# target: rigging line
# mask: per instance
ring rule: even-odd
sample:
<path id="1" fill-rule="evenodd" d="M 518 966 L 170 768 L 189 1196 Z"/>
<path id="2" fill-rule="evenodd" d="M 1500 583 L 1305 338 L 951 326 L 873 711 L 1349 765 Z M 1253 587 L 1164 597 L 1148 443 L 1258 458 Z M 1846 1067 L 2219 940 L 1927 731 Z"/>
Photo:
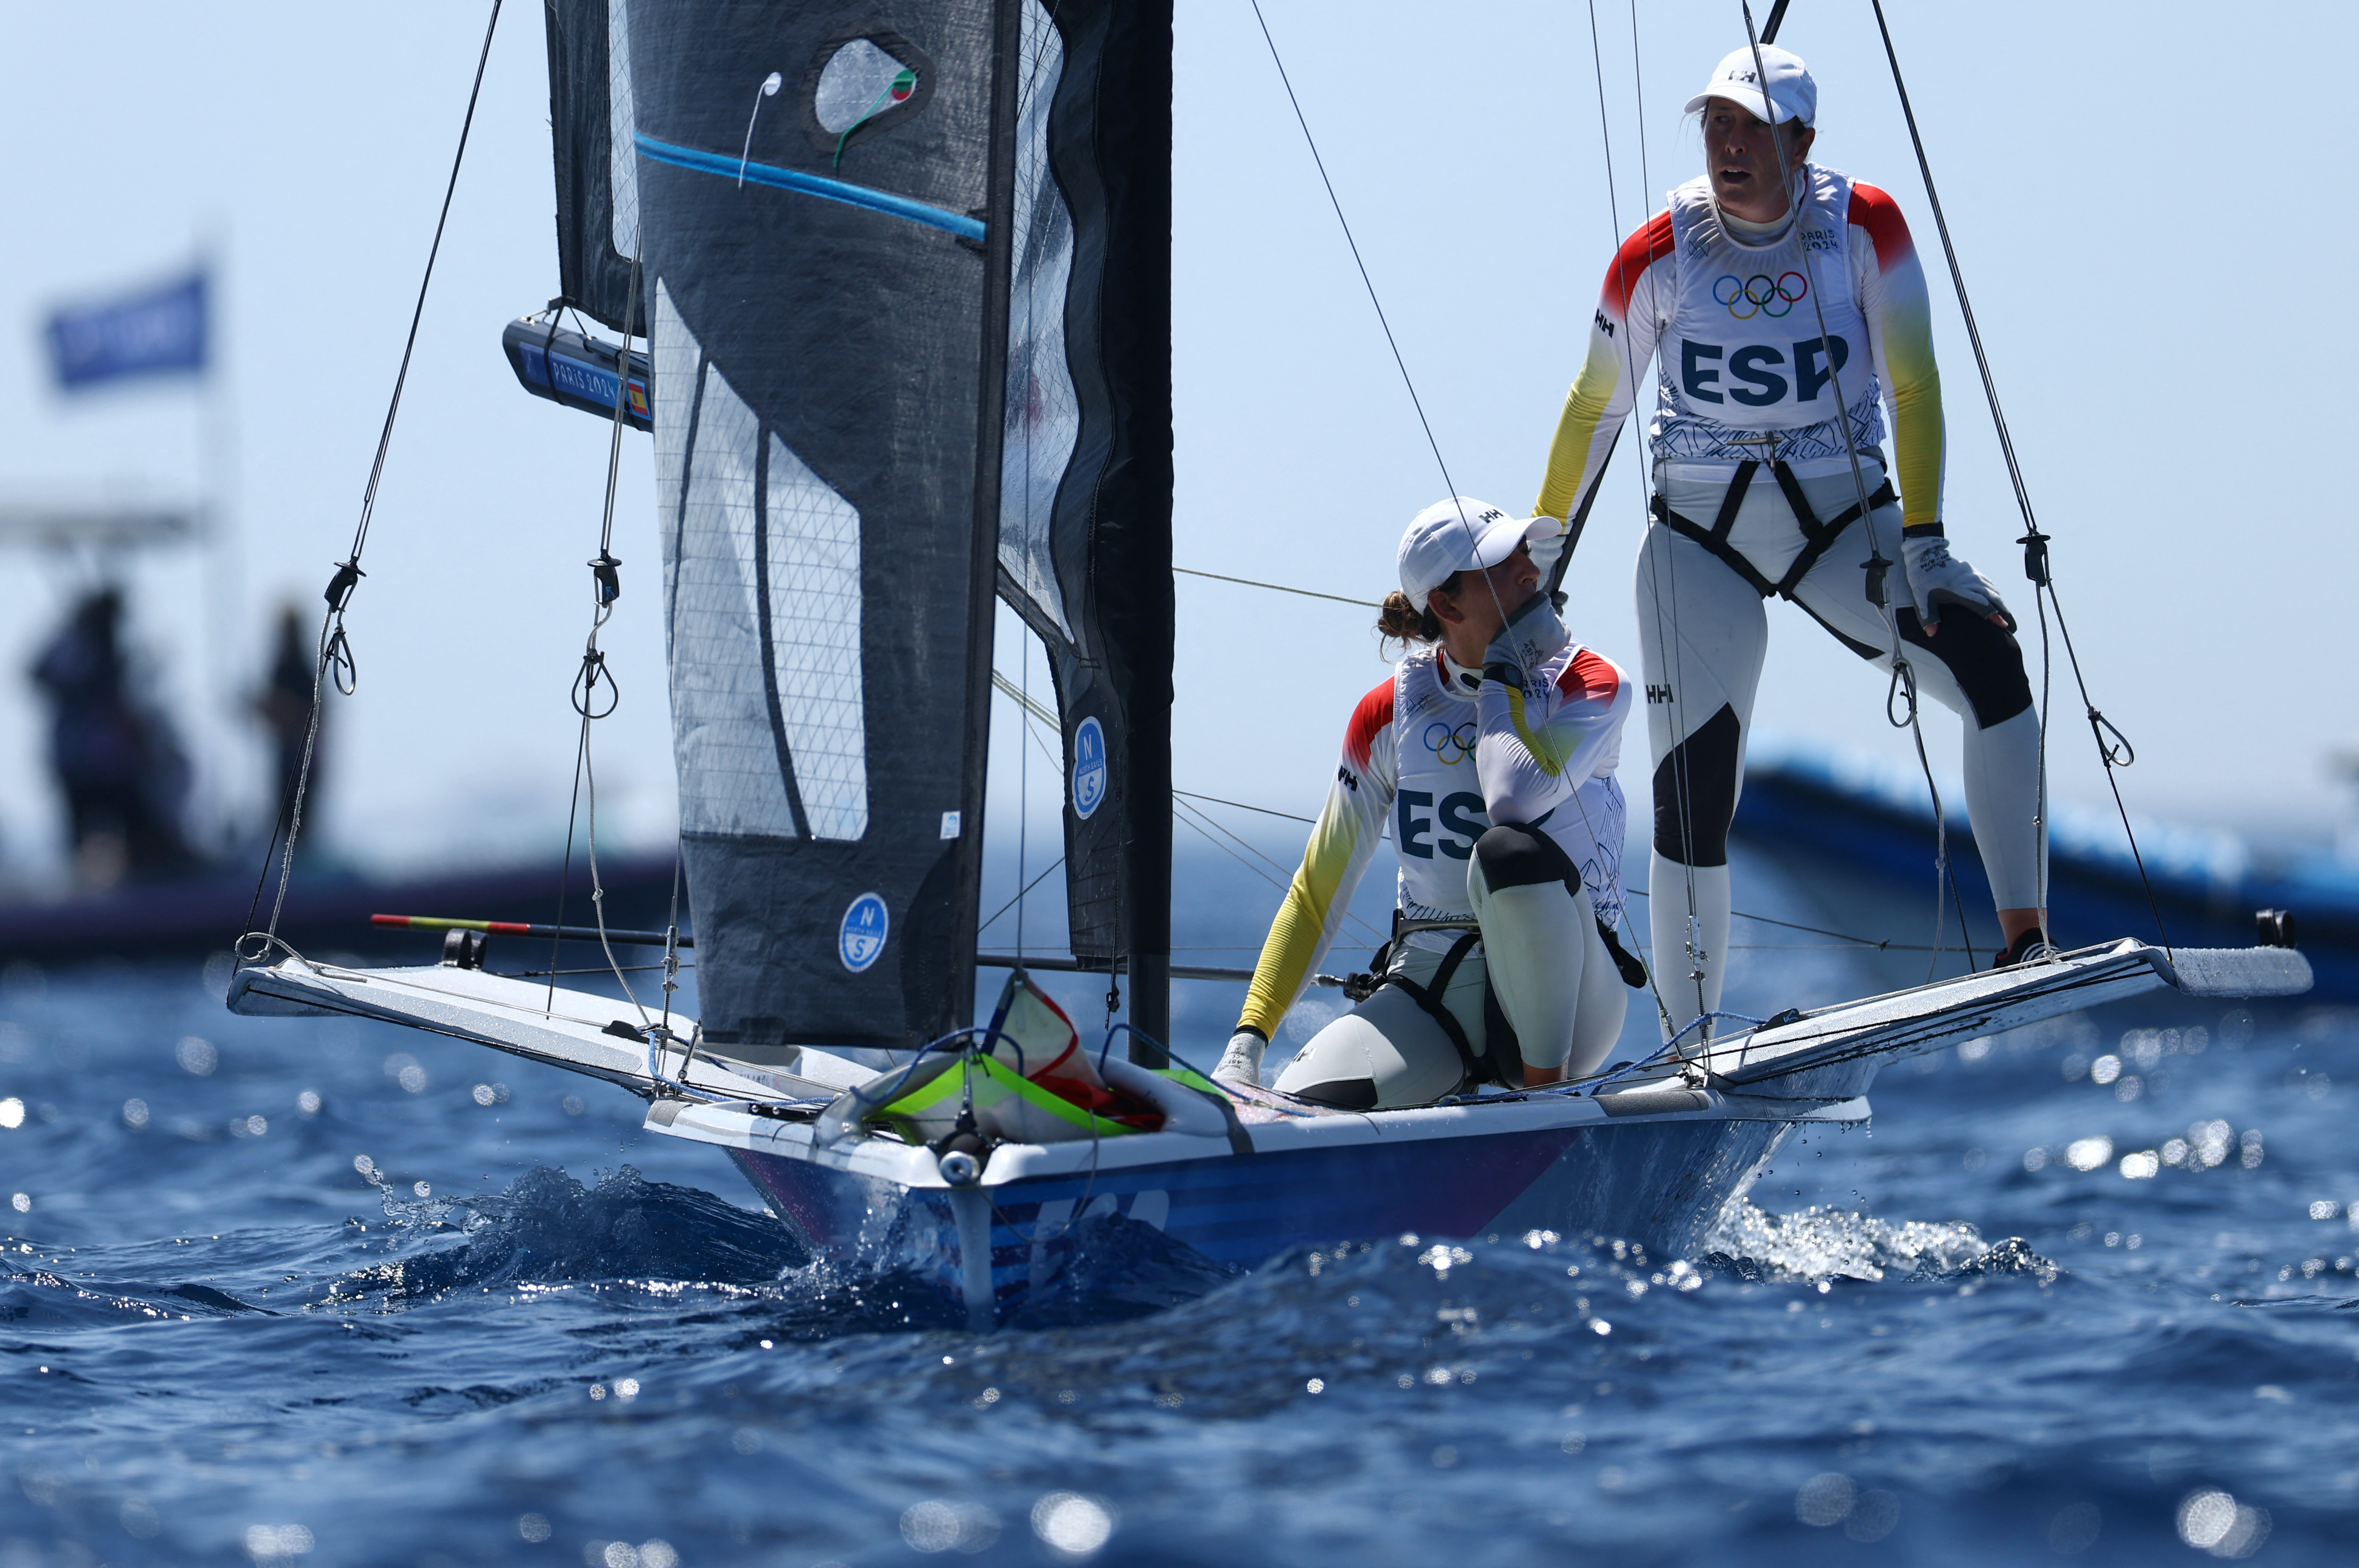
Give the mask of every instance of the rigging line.
<path id="1" fill-rule="evenodd" d="M 1629 0 L 1634 91 L 1636 95 L 1637 132 L 1641 159 L 1642 191 L 1650 193 L 1652 190 L 1647 139 L 1645 134 L 1646 115 L 1644 106 L 1643 71 L 1640 52 L 1637 0 Z M 1778 0 L 1777 11 L 1781 13 L 1786 0 Z M 1773 14 L 1772 25 L 1773 36 L 1777 18 Z"/>
<path id="2" fill-rule="evenodd" d="M 1941 898 L 1945 884 L 1955 891 L 1955 875 L 1948 858 L 1945 811 L 1921 734 L 1921 710 L 1912 665 L 1903 676 L 1905 659 L 1897 611 L 1890 605 L 1886 577 L 1887 566 L 1877 542 L 1851 409 L 1830 350 L 1828 377 L 1836 406 L 1834 420 L 1843 435 L 1860 517 L 1866 528 L 1871 553 L 1867 565 L 1869 595 L 1888 626 L 1896 685 L 1905 681 L 1908 699 L 1908 721 L 1934 808 L 1937 833 L 1934 944 L 1936 966 L 1941 940 Z M 1740 0 L 1757 82 L 1768 117 L 1773 152 L 1787 195 L 1790 237 L 1797 245 L 1806 279 L 1815 269 L 1814 253 L 1804 229 L 1802 198 L 1808 190 L 1807 164 L 1799 185 L 1787 169 L 1788 133 L 1781 132 L 1749 0 Z M 1821 342 L 1829 341 L 1821 288 L 1812 287 L 1810 292 Z M 1970 971 L 1976 966 L 1970 935 L 1964 929 L 1961 895 L 1962 942 Z M 1841 232 L 1840 260 L 1848 283 L 1850 249 L 1848 234 Z M 1891 716 L 1888 692 L 1886 717 Z"/>
<path id="3" fill-rule="evenodd" d="M 1175 820 L 1190 827 L 1224 853 L 1282 892 L 1288 889 L 1288 884 L 1277 879 L 1215 837 L 1192 817 L 1175 813 Z M 1346 910 L 1345 919 L 1361 930 L 1368 939 L 1381 943 L 1386 938 L 1364 920 Z"/>
<path id="4" fill-rule="evenodd" d="M 1048 745 L 1038 725 L 1027 718 L 1023 719 L 1025 730 L 1043 757 L 1053 768 L 1060 761 Z"/>
<path id="5" fill-rule="evenodd" d="M 502 0 L 493 1 L 454 158 L 384 425 L 365 488 L 350 558 L 356 563 L 365 545 L 379 486 L 419 332 L 428 291 L 462 162 L 501 9 Z"/>
<path id="6" fill-rule="evenodd" d="M 1200 577 L 1301 596 L 1332 601 L 1364 607 L 1382 607 L 1378 604 L 1341 595 L 1261 582 L 1178 566 L 1170 568 L 1176 573 Z"/>
<path id="7" fill-rule="evenodd" d="M 331 611 L 322 620 L 315 657 L 314 682 L 300 768 L 275 825 L 271 844 L 266 847 L 243 931 L 234 945 L 234 952 L 247 962 L 258 963 L 267 956 L 277 933 L 291 878 L 292 860 L 300 829 L 316 753 L 327 674 L 334 644 L 330 640 L 336 612 Z M 279 844 L 278 822 L 285 822 L 284 849 L 280 855 L 278 882 L 266 931 L 256 932 L 253 926 L 264 887 L 268 884 L 273 854 Z M 262 938 L 250 955 L 245 951 L 249 938 Z"/>
<path id="8" fill-rule="evenodd" d="M 1291 878 L 1294 869 L 1285 866 L 1240 835 L 1223 826 L 1200 808 L 1174 800 L 1174 812 L 1185 812 L 1242 847 L 1280 876 Z"/>
<path id="9" fill-rule="evenodd" d="M 1414 384 L 1331 180 L 1257 0 L 1249 0 L 1266 44 L 1338 221 L 1425 435 L 1451 495 L 1458 493 Z"/>
<path id="10" fill-rule="evenodd" d="M 331 583 L 315 659 L 314 687 L 302 761 L 290 801 L 281 802 L 287 827 L 279 877 L 266 939 L 253 956 L 257 960 L 266 955 L 283 913 L 315 755 L 326 676 L 335 667 L 339 690 L 345 690 L 343 670 L 356 676 L 342 627 L 343 604 L 362 574 L 359 567 L 430 282 L 465 152 L 504 0 L 493 0 L 450 175 L 386 417 L 371 468 L 351 550 Z M 279 840 L 275 821 L 242 934 L 234 947 L 241 953 L 252 928 Z"/>
<path id="11" fill-rule="evenodd" d="M 1027 689 L 1010 680 L 995 667 L 992 671 L 992 682 L 995 689 L 1017 702 L 1024 712 L 1038 722 L 1055 728 L 1061 729 L 1061 721 L 1043 705 L 1029 697 Z"/>
<path id="12" fill-rule="evenodd" d="M 2017 541 L 2025 546 L 2027 575 L 2035 588 L 2035 605 L 2043 594 L 2055 606 L 2058 625 L 2097 745 L 2101 760 L 2154 918 L 2168 953 L 2171 947 L 2115 776 L 2115 750 L 2104 737 L 2104 720 L 2089 697 L 2047 561 L 2047 537 L 2039 528 L 2012 439 L 1919 127 L 1880 0 L 1870 0 L 1898 96 L 1994 422 L 1995 433 L 2027 533 Z M 2046 614 L 2042 608 L 2043 701 L 2040 709 L 2038 828 L 2044 846 L 2049 805 L 2045 768 L 2049 715 L 2046 699 L 2049 687 L 2049 650 Z M 2038 857 L 2039 917 L 2046 919 L 2048 864 L 2044 852 Z"/>
<path id="13" fill-rule="evenodd" d="M 571 861 L 581 803 L 582 776 L 589 742 L 589 720 L 584 714 L 577 749 L 577 765 L 569 808 L 569 819 L 565 850 L 561 862 L 556 924 L 562 931 L 570 882 Z M 562 936 L 552 937 L 551 975 L 560 958 Z M 554 978 L 549 985 L 544 1012 L 553 1015 Z"/>
<path id="14" fill-rule="evenodd" d="M 1175 799 L 1175 820 L 1186 822 L 1202 833 L 1205 823 L 1242 846 L 1286 878 L 1285 882 L 1273 884 L 1286 888 L 1290 892 L 1294 871 L 1270 856 L 1246 840 L 1223 826 L 1199 808 L 1183 806 Z M 1347 910 L 1345 918 L 1356 925 L 1371 939 L 1380 942 L 1385 939 L 1374 927 Z M 1177 815 L 1181 811 L 1189 811 L 1189 816 Z M 1215 846 L 1226 848 L 1214 839 Z"/>
<path id="15" fill-rule="evenodd" d="M 1028 752 L 1019 746 L 1019 792 L 1016 809 L 1019 833 L 1018 862 L 1019 890 L 1012 901 L 1016 909 L 1016 952 L 1020 958 L 1026 948 L 1026 923 L 1024 900 L 1040 878 L 1027 882 L 1023 879 L 1028 862 Z M 1027 694 L 1031 637 L 1027 628 L 1019 630 L 1022 685 L 1016 694 L 1020 704 L 1028 710 L 1032 701 Z M 1027 426 L 1027 477 L 1029 470 L 1029 441 Z M 976 928 L 979 940 L 983 927 Z M 1049 872 L 1045 869 L 1040 877 L 1045 878 Z"/>
<path id="16" fill-rule="evenodd" d="M 1190 791 L 1175 789 L 1173 794 L 1190 799 L 1256 812 L 1315 826 L 1318 819 L 1230 800 Z"/>
<path id="17" fill-rule="evenodd" d="M 592 572 L 592 617 L 576 681 L 579 695 L 568 694 L 582 720 L 574 789 L 559 893 L 559 925 L 562 925 L 575 824 L 585 785 L 588 796 L 587 864 L 590 873 L 593 918 L 607 962 L 645 1027 L 649 1021 L 647 1011 L 633 994 L 606 938 L 603 885 L 596 856 L 596 787 L 591 741 L 592 722 L 613 713 L 620 693 L 605 666 L 598 640 L 621 590 L 611 549 L 627 388 L 628 354 L 643 278 L 642 254 L 636 244 L 632 261 L 612 427 L 598 557 L 589 563 Z M 595 691 L 602 678 L 614 692 L 614 702 L 598 709 Z M 677 846 L 672 920 L 676 930 L 679 853 Z M 666 985 L 664 1016 L 668 1026 L 672 985 Z M 548 1004 L 553 1009 L 555 949 Z"/>
<path id="18" fill-rule="evenodd" d="M 2015 495 L 2027 529 L 2036 535 L 2038 531 L 2027 487 L 2024 480 L 1962 271 L 1880 0 L 1871 0 L 1906 122 L 1961 307 L 1962 316 Z"/>
<path id="19" fill-rule="evenodd" d="M 1889 939 L 1870 939 L 1737 910 L 1731 910 L 1734 917 L 1804 932 L 1838 938 L 1843 942 L 1870 948 L 1916 951 L 1915 946 L 1897 942 Z M 1650 897 L 1647 889 L 1625 889 L 1627 898 L 1646 898 Z"/>
<path id="20" fill-rule="evenodd" d="M 652 1021 L 644 1005 L 639 1003 L 621 968 L 607 934 L 603 901 L 604 892 L 597 861 L 597 789 L 587 728 L 592 721 L 585 716 L 582 757 L 588 800 L 586 818 L 587 863 L 591 877 L 592 910 L 601 945 L 610 968 L 639 1018 L 643 1029 Z"/>
<path id="21" fill-rule="evenodd" d="M 1919 951 L 1923 945 L 1902 943 L 1891 939 L 1875 939 L 1734 909 L 1733 917 L 1798 931 L 1833 938 L 1843 943 L 1874 950 Z M 1173 794 L 1192 800 L 1260 813 L 1314 826 L 1317 819 L 1184 790 L 1175 790 Z M 1648 889 L 1624 887 L 1625 898 L 1648 898 Z"/>
<path id="22" fill-rule="evenodd" d="M 1618 336 L 1625 364 L 1625 384 L 1635 388 L 1639 380 L 1625 316 L 1636 286 L 1628 276 L 1611 145 L 1610 119 L 1603 77 L 1602 49 L 1594 0 L 1589 0 L 1588 12 L 1603 151 L 1605 162 L 1614 281 L 1625 304 L 1625 328 Z M 1698 1015 L 1708 1010 L 1698 944 L 1700 931 L 1695 866 L 1680 862 L 1687 896 L 1689 977 L 1696 985 Z M 1675 551 L 1668 566 L 1672 577 L 1670 637 L 1663 637 L 1664 605 L 1659 592 L 1654 595 L 1658 639 L 1671 648 L 1674 690 L 1687 690 L 1680 671 L 1684 661 L 1684 640 L 1679 634 Z M 1681 820 L 1682 844 L 1695 844 L 1692 791 L 1689 785 L 1687 754 L 1683 746 L 1672 747 L 1675 802 Z M 1648 965 L 1649 989 L 1667 1034 L 1677 1028 L 1650 962 Z M 1635 467 L 1641 504 L 1642 531 L 1650 528 L 1653 520 L 1647 503 L 1648 465 L 1642 457 Z M 1623 910 L 1636 942 L 1636 931 L 1625 900 Z M 1634 73 L 1636 70 L 1636 16 L 1633 12 Z M 1636 394 L 1628 419 L 1636 423 Z M 1651 266 L 1651 246 L 1645 261 Z"/>
<path id="23" fill-rule="evenodd" d="M 1870 0 L 1931 208 L 2013 491 L 2026 527 L 2027 567 L 2035 553 L 2041 558 L 2042 572 L 2032 576 L 2036 603 L 2046 583 L 2044 538 L 2038 528 L 1959 261 L 1880 0 Z M 2049 687 L 2050 651 L 2042 613 L 2043 699 L 2039 714 L 2038 799 L 2035 827 L 2044 844 L 2048 804 L 2045 768 L 2049 714 L 2046 699 Z M 2047 920 L 2047 858 L 2044 852 L 2038 855 L 2037 903 L 2039 920 Z M 2156 913 L 2158 932 L 2162 928 L 2158 909 Z"/>
<path id="24" fill-rule="evenodd" d="M 1060 760 L 1046 744 L 1038 726 L 1043 724 L 1056 729 L 1061 727 L 1060 721 L 1028 695 L 1027 691 L 1006 679 L 995 668 L 992 673 L 993 686 L 1020 705 L 1019 720 L 1045 758 L 1054 767 Z"/>
<path id="25" fill-rule="evenodd" d="M 601 561 L 610 558 L 625 409 L 629 388 L 629 354 L 642 284 L 643 235 L 635 237 L 621 351 L 616 361 L 618 368 L 600 543 Z"/>
<path id="26" fill-rule="evenodd" d="M 1256 20 L 1330 201 L 1420 424 L 1452 502 L 1461 501 L 1458 491 L 1374 284 L 1281 58 L 1258 0 L 1250 0 Z M 1504 626 L 1508 616 L 1487 571 L 1480 575 Z M 1462 504 L 1457 506 L 1460 521 L 1472 547 L 1475 539 L 1474 528 Z"/>
<path id="27" fill-rule="evenodd" d="M 1026 896 L 1043 880 L 1064 863 L 1061 855 L 1037 877 L 977 928 L 978 936 L 1011 909 L 1016 908 Z"/>
<path id="28" fill-rule="evenodd" d="M 2159 912 L 2158 902 L 2128 817 L 2117 779 L 2117 769 L 2135 762 L 2135 752 L 2117 729 L 2113 732 L 2119 741 L 2118 749 L 2105 739 L 2105 731 L 2112 727 L 2089 697 L 2086 683 L 2060 601 L 2051 583 L 2047 587 L 2048 601 L 2056 611 L 2058 628 L 2097 746 L 2106 779 L 2133 854 L 2148 903 L 2168 956 L 2172 948 Z"/>

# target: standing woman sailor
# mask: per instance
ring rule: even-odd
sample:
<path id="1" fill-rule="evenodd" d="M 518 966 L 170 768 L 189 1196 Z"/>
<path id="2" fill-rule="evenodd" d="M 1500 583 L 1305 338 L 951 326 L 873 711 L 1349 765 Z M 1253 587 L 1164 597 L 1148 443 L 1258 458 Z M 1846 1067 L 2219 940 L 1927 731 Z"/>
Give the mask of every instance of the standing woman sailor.
<path id="1" fill-rule="evenodd" d="M 2038 724 L 2012 618 L 1990 583 L 1948 550 L 1941 517 L 1945 432 L 1925 280 L 1904 218 L 1885 191 L 1808 161 L 1815 135 L 1816 85 L 1799 58 L 1768 46 L 1732 52 L 1686 110 L 1699 113 L 1707 172 L 1669 193 L 1668 208 L 1627 238 L 1608 267 L 1583 365 L 1561 413 L 1537 513 L 1583 518 L 1647 361 L 1658 359 L 1652 509 L 1636 574 L 1656 811 L 1649 908 L 1655 966 L 1671 1011 L 1691 1017 L 1718 1009 L 1732 908 L 1726 848 L 1767 638 L 1766 598 L 1784 596 L 1864 659 L 1905 661 L 1917 689 L 1962 716 L 1966 800 L 2011 964 L 2043 946 Z M 1880 449 L 1889 417 L 1894 459 Z"/>
<path id="2" fill-rule="evenodd" d="M 1625 809 L 1614 775 L 1631 686 L 1613 661 L 1571 641 L 1545 592 L 1533 542 L 1551 557 L 1562 541 L 1556 519 L 1512 519 L 1482 501 L 1453 496 L 1418 515 L 1399 545 L 1400 591 L 1386 597 L 1379 629 L 1410 646 L 1392 676 L 1362 699 L 1352 716 L 1328 800 L 1260 955 L 1239 1024 L 1214 1077 L 1258 1083 L 1262 1052 L 1338 932 L 1354 890 L 1390 819 L 1400 863 L 1396 924 L 1375 993 L 1318 1032 L 1285 1070 L 1275 1087 L 1314 1102 L 1358 1110 L 1420 1105 L 1487 1083 L 1527 1088 L 1581 1075 L 1603 1062 L 1624 1021 L 1625 969 L 1644 985 L 1645 974 L 1614 942 Z"/>

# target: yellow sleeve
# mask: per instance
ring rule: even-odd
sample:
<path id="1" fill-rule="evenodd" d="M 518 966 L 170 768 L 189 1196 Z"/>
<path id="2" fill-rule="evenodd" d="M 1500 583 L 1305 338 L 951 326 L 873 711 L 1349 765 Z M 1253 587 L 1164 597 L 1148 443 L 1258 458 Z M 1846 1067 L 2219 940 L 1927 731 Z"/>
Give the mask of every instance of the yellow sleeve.
<path id="1" fill-rule="evenodd" d="M 1256 1029 L 1268 1040 L 1304 988 L 1336 935 L 1380 837 L 1397 784 L 1391 725 L 1393 686 L 1389 680 L 1362 701 L 1347 733 L 1341 766 L 1257 961 L 1237 1028 Z"/>
<path id="2" fill-rule="evenodd" d="M 1569 391 L 1551 441 L 1543 483 L 1532 514 L 1569 519 L 1582 496 L 1592 487 L 1612 449 L 1611 438 L 1630 401 L 1614 397 L 1621 386 L 1621 359 L 1611 340 L 1593 331 L 1583 366 Z M 1601 443 L 1601 430 L 1609 437 Z"/>
<path id="3" fill-rule="evenodd" d="M 1854 269 L 1893 428 L 1894 480 L 1901 495 L 1905 527 L 1940 523 L 1946 440 L 1940 376 L 1933 351 L 1930 300 L 1925 277 L 1905 219 L 1889 196 L 1871 185 L 1854 183 L 1850 205 Z"/>
<path id="4" fill-rule="evenodd" d="M 1608 267 L 1592 324 L 1584 362 L 1567 397 L 1551 444 L 1544 481 L 1533 513 L 1570 520 L 1578 514 L 1599 480 L 1633 400 L 1639 373 L 1653 360 L 1658 332 L 1652 267 L 1670 252 L 1671 228 L 1668 213 L 1663 212 L 1635 232 L 1621 245 Z"/>

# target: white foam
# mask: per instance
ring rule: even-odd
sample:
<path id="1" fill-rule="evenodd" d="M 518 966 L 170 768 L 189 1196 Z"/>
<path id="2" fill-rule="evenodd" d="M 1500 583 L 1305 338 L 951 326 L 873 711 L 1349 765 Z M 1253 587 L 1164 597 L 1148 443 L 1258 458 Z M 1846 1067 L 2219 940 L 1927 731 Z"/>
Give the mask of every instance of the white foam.
<path id="1" fill-rule="evenodd" d="M 1887 1271 L 1944 1270 L 1968 1264 L 1987 1252 L 1987 1245 L 1975 1226 L 1966 1223 L 1892 1222 L 1864 1214 L 1811 1207 L 1796 1214 L 1772 1214 L 1742 1199 L 1726 1211 L 1703 1241 L 1700 1251 L 1737 1258 L 1794 1279 L 1842 1278 L 1873 1281 L 1884 1279 Z"/>

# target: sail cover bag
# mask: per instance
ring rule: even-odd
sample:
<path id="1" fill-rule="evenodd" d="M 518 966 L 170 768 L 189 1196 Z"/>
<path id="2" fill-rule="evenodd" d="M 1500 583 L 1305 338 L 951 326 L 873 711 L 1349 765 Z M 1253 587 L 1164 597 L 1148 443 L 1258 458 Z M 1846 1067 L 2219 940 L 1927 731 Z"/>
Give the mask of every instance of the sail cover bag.
<path id="1" fill-rule="evenodd" d="M 1003 593 L 1049 641 L 1064 718 L 1076 952 L 1168 948 L 1170 457 L 1169 369 L 1169 5 L 1005 0 L 752 7 L 704 1 L 554 0 L 549 32 L 563 288 L 587 313 L 618 323 L 636 252 L 652 354 L 658 510 L 681 828 L 705 1039 L 750 1057 L 794 1042 L 903 1047 L 971 1018 L 994 593 Z"/>

